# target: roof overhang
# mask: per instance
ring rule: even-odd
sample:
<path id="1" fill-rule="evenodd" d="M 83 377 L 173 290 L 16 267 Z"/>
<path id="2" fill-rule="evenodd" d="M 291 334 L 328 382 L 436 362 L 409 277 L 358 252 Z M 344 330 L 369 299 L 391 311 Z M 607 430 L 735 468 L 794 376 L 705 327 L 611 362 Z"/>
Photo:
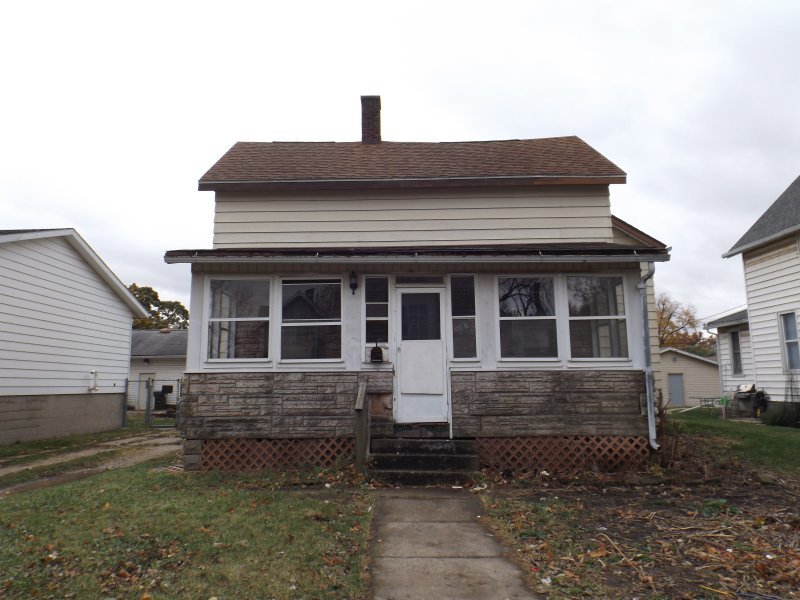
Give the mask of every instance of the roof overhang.
<path id="1" fill-rule="evenodd" d="M 488 247 L 457 247 L 347 248 L 283 249 L 227 249 L 173 250 L 166 253 L 164 259 L 168 264 L 185 263 L 259 263 L 282 264 L 314 264 L 327 263 L 350 264 L 380 263 L 399 264 L 462 263 L 516 263 L 525 264 L 554 263 L 606 263 L 665 262 L 669 260 L 669 249 L 638 248 L 613 244 L 588 245 L 584 244 L 546 244 L 540 245 L 496 246 Z"/>
<path id="2" fill-rule="evenodd" d="M 146 318 L 150 315 L 86 241 L 72 227 L 62 229 L 54 229 L 22 231 L 18 233 L 4 234 L 0 237 L 0 243 L 59 237 L 65 239 L 70 245 L 89 265 L 97 274 L 116 294 L 130 309 L 135 317 Z"/>
<path id="3" fill-rule="evenodd" d="M 762 238 L 748 244 L 732 248 L 726 253 L 722 254 L 722 258 L 728 258 L 748 251 L 760 247 L 788 236 L 800 232 L 800 224 L 783 230 L 770 236 Z"/>
<path id="4" fill-rule="evenodd" d="M 717 361 L 688 352 L 677 348 L 669 347 L 664 347 L 659 350 L 660 354 L 663 354 L 667 352 L 674 352 L 685 357 L 707 363 L 715 367 L 719 367 Z"/>
<path id="5" fill-rule="evenodd" d="M 521 176 L 425 178 L 340 179 L 284 180 L 199 180 L 198 191 L 268 191 L 360 189 L 370 190 L 381 189 L 438 188 L 488 187 L 562 185 L 593 185 L 626 184 L 626 175 L 612 176 L 580 176 L 551 175 L 547 176 Z"/>

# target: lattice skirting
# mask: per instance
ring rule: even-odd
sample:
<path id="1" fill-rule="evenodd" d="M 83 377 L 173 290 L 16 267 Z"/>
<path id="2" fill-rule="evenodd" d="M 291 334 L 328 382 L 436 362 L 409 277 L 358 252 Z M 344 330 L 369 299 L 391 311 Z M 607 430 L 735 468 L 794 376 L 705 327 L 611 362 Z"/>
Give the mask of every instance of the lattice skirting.
<path id="1" fill-rule="evenodd" d="M 201 446 L 201 470 L 250 471 L 274 468 L 331 467 L 337 464 L 346 464 L 354 461 L 354 443 L 352 438 L 287 439 L 262 439 L 233 438 L 229 439 L 203 439 Z"/>
<path id="2" fill-rule="evenodd" d="M 541 471 L 558 472 L 592 469 L 603 471 L 613 471 L 639 466 L 649 454 L 647 437 L 637 436 L 544 436 L 540 437 L 485 438 L 476 438 L 479 457 L 482 465 L 500 470 L 513 470 L 519 472 Z"/>

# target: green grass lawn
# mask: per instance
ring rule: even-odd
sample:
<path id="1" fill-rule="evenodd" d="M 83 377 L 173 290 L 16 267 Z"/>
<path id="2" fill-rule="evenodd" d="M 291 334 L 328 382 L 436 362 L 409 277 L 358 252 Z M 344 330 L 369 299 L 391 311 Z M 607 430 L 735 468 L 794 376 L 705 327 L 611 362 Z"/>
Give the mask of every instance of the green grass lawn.
<path id="1" fill-rule="evenodd" d="M 295 481 L 240 475 L 174 473 L 164 470 L 153 470 L 153 463 L 114 471 L 60 486 L 0 498 L 0 597 L 125 598 L 365 598 L 368 594 L 364 574 L 366 541 L 371 521 L 372 492 L 363 487 L 345 484 L 322 472 L 304 476 L 315 484 L 304 488 Z M 331 481 L 330 489 L 321 483 Z"/>
<path id="2" fill-rule="evenodd" d="M 800 429 L 768 426 L 758 424 L 725 420 L 712 411 L 703 409 L 678 414 L 672 413 L 669 417 L 684 433 L 709 437 L 719 440 L 719 453 L 729 452 L 756 465 L 766 466 L 776 470 L 792 473 L 796 475 L 800 473 Z"/>

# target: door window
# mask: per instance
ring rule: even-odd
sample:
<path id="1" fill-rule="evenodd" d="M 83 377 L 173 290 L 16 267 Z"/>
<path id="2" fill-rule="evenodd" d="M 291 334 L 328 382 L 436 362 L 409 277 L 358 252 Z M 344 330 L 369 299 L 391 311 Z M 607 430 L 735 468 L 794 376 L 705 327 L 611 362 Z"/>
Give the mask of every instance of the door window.
<path id="1" fill-rule="evenodd" d="M 419 340 L 441 340 L 440 313 L 440 293 L 403 293 L 401 303 L 401 315 L 402 323 L 401 330 L 402 341 Z"/>

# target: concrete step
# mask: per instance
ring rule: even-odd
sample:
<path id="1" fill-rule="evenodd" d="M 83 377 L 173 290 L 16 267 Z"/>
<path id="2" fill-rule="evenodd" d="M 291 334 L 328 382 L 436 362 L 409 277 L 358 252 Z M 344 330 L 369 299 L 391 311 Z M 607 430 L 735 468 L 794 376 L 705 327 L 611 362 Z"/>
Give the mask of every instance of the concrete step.
<path id="1" fill-rule="evenodd" d="M 420 423 L 398 424 L 394 424 L 393 433 L 395 438 L 430 438 L 449 439 L 450 435 L 450 427 L 448 423 Z"/>
<path id="2" fill-rule="evenodd" d="M 477 455 L 471 454 L 446 454 L 372 453 L 370 457 L 371 468 L 376 471 L 387 470 L 416 470 L 420 469 L 428 471 L 475 471 L 479 469 L 479 463 Z"/>
<path id="3" fill-rule="evenodd" d="M 396 454 L 476 454 L 477 450 L 476 442 L 472 440 L 434 439 L 392 438 L 371 438 L 371 453 Z"/>
<path id="4" fill-rule="evenodd" d="M 472 471 L 450 471 L 428 470 L 409 470 L 405 469 L 395 470 L 371 470 L 370 475 L 372 479 L 387 483 L 406 485 L 463 485 L 475 479 L 476 472 Z"/>

